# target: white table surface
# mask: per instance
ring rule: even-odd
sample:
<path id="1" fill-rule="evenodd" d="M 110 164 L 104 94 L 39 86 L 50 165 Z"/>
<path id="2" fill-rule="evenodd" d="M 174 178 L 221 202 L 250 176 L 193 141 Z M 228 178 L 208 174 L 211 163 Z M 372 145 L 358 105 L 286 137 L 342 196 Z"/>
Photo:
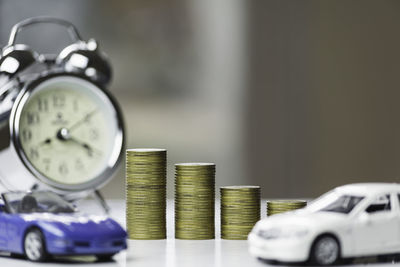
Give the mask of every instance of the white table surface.
<path id="1" fill-rule="evenodd" d="M 138 240 L 129 240 L 128 245 L 128 250 L 117 254 L 112 262 L 102 263 L 94 262 L 94 257 L 66 258 L 58 258 L 49 262 L 43 263 L 33 263 L 23 259 L 11 258 L 5 255 L 0 257 L 0 267 L 46 266 L 51 267 L 61 266 L 65 267 L 70 266 L 89 266 L 126 267 L 130 266 L 135 267 L 160 267 L 165 266 L 172 267 L 176 266 L 195 267 L 227 266 L 228 267 L 238 266 L 245 267 L 268 267 L 268 264 L 259 261 L 251 256 L 247 250 L 247 241 L 239 241 L 221 240 L 219 237 L 219 206 L 217 202 L 216 207 L 216 234 L 217 238 L 213 240 L 198 241 L 192 240 L 177 240 L 173 238 L 174 234 L 174 226 L 173 201 L 168 201 L 167 221 L 168 225 L 167 239 L 146 241 Z M 125 205 L 123 200 L 109 200 L 108 203 L 112 207 L 111 216 L 124 226 L 125 224 Z M 373 259 L 364 259 L 351 266 L 386 266 L 393 265 L 393 263 L 376 263 Z M 94 212 L 101 212 L 93 202 L 86 202 L 81 205 L 82 210 Z M 265 200 L 262 203 L 262 217 L 265 217 Z M 400 263 L 394 263 L 396 265 L 400 265 Z"/>

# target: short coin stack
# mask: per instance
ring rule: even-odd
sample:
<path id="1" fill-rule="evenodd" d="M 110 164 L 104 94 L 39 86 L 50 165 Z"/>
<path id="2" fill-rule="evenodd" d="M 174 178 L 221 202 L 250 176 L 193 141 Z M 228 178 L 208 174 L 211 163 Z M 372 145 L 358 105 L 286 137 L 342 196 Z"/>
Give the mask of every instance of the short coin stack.
<path id="1" fill-rule="evenodd" d="M 260 186 L 226 186 L 220 188 L 221 200 L 221 238 L 235 240 L 245 240 L 256 222 L 260 220 Z"/>
<path id="2" fill-rule="evenodd" d="M 126 220 L 128 233 L 130 239 L 166 239 L 166 149 L 128 149 L 126 152 Z"/>
<path id="3" fill-rule="evenodd" d="M 267 212 L 267 216 L 271 216 L 272 215 L 281 213 L 298 209 L 305 207 L 307 204 L 307 202 L 303 200 L 270 200 L 266 202 Z"/>
<path id="4" fill-rule="evenodd" d="M 211 239 L 215 239 L 215 220 L 214 216 L 215 210 L 215 163 L 181 163 L 175 165 L 176 174 L 175 177 L 175 237 L 179 239 L 190 239 L 194 240 Z"/>

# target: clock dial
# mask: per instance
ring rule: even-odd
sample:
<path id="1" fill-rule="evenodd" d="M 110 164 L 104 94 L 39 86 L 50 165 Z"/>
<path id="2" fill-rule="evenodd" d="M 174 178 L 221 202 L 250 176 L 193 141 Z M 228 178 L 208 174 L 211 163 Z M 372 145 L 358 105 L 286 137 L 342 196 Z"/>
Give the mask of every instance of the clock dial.
<path id="1" fill-rule="evenodd" d="M 18 137 L 24 156 L 32 167 L 47 179 L 56 183 L 70 185 L 76 185 L 89 182 L 102 174 L 119 153 L 121 148 L 122 142 L 118 145 L 118 118 L 114 106 L 105 94 L 93 84 L 80 78 L 69 76 L 51 78 L 41 83 L 33 89 L 27 98 L 25 104 L 21 110 L 18 123 Z"/>

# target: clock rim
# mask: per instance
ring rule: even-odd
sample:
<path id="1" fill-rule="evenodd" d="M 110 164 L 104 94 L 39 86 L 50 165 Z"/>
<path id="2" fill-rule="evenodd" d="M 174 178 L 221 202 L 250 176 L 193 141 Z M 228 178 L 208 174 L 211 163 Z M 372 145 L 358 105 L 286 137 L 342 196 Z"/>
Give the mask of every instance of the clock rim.
<path id="1" fill-rule="evenodd" d="M 112 179 L 122 160 L 124 147 L 125 147 L 125 133 L 124 122 L 121 110 L 115 98 L 100 84 L 95 82 L 83 75 L 77 73 L 61 72 L 57 72 L 55 73 L 47 73 L 27 83 L 23 86 L 16 99 L 10 114 L 10 134 L 13 146 L 20 160 L 31 174 L 40 182 L 54 189 L 63 193 L 67 192 L 74 193 L 99 189 Z M 21 113 L 24 106 L 35 89 L 39 85 L 43 82 L 58 77 L 68 77 L 77 78 L 90 83 L 99 91 L 95 93 L 103 94 L 110 102 L 115 111 L 117 120 L 117 135 L 116 135 L 118 147 L 115 147 L 111 154 L 118 153 L 118 156 L 111 162 L 107 162 L 106 168 L 98 175 L 90 180 L 83 183 L 73 184 L 66 184 L 60 183 L 48 177 L 37 170 L 29 160 L 22 147 L 19 136 L 19 125 Z"/>

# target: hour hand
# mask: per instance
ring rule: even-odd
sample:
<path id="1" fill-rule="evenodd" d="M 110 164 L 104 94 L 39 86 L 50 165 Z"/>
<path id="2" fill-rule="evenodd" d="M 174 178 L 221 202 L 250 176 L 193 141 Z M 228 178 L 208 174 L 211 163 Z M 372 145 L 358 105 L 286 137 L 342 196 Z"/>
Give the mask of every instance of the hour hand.
<path id="1" fill-rule="evenodd" d="M 46 145 L 47 144 L 51 144 L 52 140 L 51 138 L 48 138 L 44 140 L 39 143 L 38 146 Z"/>

